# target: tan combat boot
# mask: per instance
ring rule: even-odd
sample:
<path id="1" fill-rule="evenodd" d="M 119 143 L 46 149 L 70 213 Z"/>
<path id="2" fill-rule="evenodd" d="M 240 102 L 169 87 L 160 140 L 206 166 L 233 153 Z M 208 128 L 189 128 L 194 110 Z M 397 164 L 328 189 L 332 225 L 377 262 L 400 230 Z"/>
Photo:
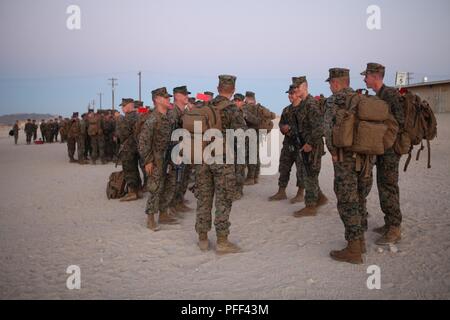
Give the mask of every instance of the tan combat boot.
<path id="1" fill-rule="evenodd" d="M 69 161 L 71 163 L 76 163 L 77 162 L 72 156 Z"/>
<path id="2" fill-rule="evenodd" d="M 159 223 L 162 224 L 167 224 L 172 225 L 177 224 L 179 223 L 177 219 L 169 214 L 167 211 L 161 211 L 159 217 Z"/>
<path id="3" fill-rule="evenodd" d="M 120 199 L 121 202 L 132 201 L 138 200 L 138 194 L 136 190 L 134 189 L 130 189 L 126 195 L 121 198 Z"/>
<path id="4" fill-rule="evenodd" d="M 347 247 L 339 251 L 331 251 L 330 254 L 331 258 L 337 261 L 344 262 L 346 262 L 354 264 L 362 264 L 363 262 L 361 248 L 361 242 L 358 238 L 358 240 L 352 240 L 348 241 L 348 243 Z"/>
<path id="5" fill-rule="evenodd" d="M 199 240 L 198 245 L 201 251 L 208 251 L 209 249 L 209 242 L 207 233 L 206 232 L 204 233 L 199 233 Z"/>
<path id="6" fill-rule="evenodd" d="M 317 214 L 318 208 L 316 207 L 318 206 L 310 205 L 294 213 L 294 217 L 298 218 L 305 217 L 316 216 Z"/>
<path id="7" fill-rule="evenodd" d="M 228 237 L 225 235 L 218 235 L 217 238 L 217 243 L 216 250 L 218 254 L 237 253 L 241 251 L 240 247 L 235 244 L 231 243 L 233 242 L 228 241 Z"/>
<path id="8" fill-rule="evenodd" d="M 255 185 L 255 179 L 253 178 L 246 178 L 245 182 L 244 180 L 244 185 L 248 185 L 247 186 L 251 185 Z"/>
<path id="9" fill-rule="evenodd" d="M 385 225 L 384 225 L 380 227 L 378 227 L 373 229 L 372 231 L 381 235 L 383 235 L 388 231 L 389 227 Z"/>
<path id="10" fill-rule="evenodd" d="M 270 197 L 269 196 L 269 201 L 279 201 L 287 199 L 286 190 L 286 188 L 279 187 L 279 188 L 278 192 L 274 195 Z"/>
<path id="11" fill-rule="evenodd" d="M 154 214 L 148 214 L 147 226 L 150 230 L 155 231 L 155 232 L 160 230 L 160 228 L 158 224 L 156 223 L 155 219 Z"/>
<path id="12" fill-rule="evenodd" d="M 317 202 L 317 206 L 322 206 L 328 203 L 328 198 L 320 191 L 319 193 L 319 197 Z"/>
<path id="13" fill-rule="evenodd" d="M 291 204 L 300 203 L 304 201 L 304 188 L 298 188 L 298 191 L 296 196 L 290 200 L 290 202 Z"/>
<path id="14" fill-rule="evenodd" d="M 78 159 L 78 163 L 81 165 L 85 165 L 88 163 L 83 159 L 79 160 Z"/>
<path id="15" fill-rule="evenodd" d="M 376 245 L 384 245 L 395 244 L 401 240 L 401 228 L 399 227 L 394 226 L 390 226 L 386 233 L 374 243 L 378 244 Z"/>

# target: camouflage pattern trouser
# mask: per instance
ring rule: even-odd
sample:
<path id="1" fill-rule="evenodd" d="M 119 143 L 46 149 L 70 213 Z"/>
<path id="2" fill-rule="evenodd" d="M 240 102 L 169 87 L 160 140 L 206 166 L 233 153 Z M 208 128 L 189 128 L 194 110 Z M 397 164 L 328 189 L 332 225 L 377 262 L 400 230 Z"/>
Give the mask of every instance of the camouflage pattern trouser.
<path id="1" fill-rule="evenodd" d="M 18 142 L 18 134 L 14 134 L 14 139 L 16 145 Z"/>
<path id="2" fill-rule="evenodd" d="M 37 139 L 37 131 L 34 131 L 33 134 L 33 141 L 36 141 Z"/>
<path id="3" fill-rule="evenodd" d="M 257 137 L 256 154 L 256 159 L 257 163 L 255 164 L 250 164 L 250 160 L 249 155 L 246 155 L 247 157 L 246 161 L 248 170 L 247 177 L 251 179 L 256 178 L 258 178 L 260 173 L 260 154 L 259 136 Z M 248 144 L 248 141 L 246 141 L 246 149 L 250 151 L 250 148 Z"/>
<path id="4" fill-rule="evenodd" d="M 97 135 L 95 136 L 90 136 L 90 139 L 92 151 L 92 161 L 96 161 L 99 157 L 102 161 L 105 160 L 105 155 L 104 150 L 105 152 L 104 136 L 101 136 Z"/>
<path id="5" fill-rule="evenodd" d="M 112 160 L 114 155 L 113 135 L 111 134 L 105 134 L 104 136 L 105 152 L 105 156 L 108 161 Z"/>
<path id="6" fill-rule="evenodd" d="M 136 152 L 123 151 L 121 155 L 122 169 L 124 173 L 124 178 L 126 182 L 129 189 L 133 189 L 135 191 L 141 187 L 141 180 L 138 165 L 139 167 L 139 154 Z"/>
<path id="7" fill-rule="evenodd" d="M 34 134 L 30 133 L 26 133 L 26 143 L 29 144 L 31 143 L 32 135 Z"/>
<path id="8" fill-rule="evenodd" d="M 187 191 L 188 185 L 190 180 L 190 176 L 193 169 L 193 165 L 191 164 L 186 164 L 182 173 L 181 180 L 180 182 L 176 182 L 176 185 L 175 194 L 171 203 L 171 206 L 175 206 L 182 203 L 185 195 Z M 174 174 L 176 174 L 175 171 Z"/>
<path id="9" fill-rule="evenodd" d="M 300 188 L 305 188 L 305 178 L 304 169 L 301 163 L 300 157 L 298 155 L 297 151 L 292 146 L 287 144 L 283 144 L 280 156 L 279 171 L 280 175 L 278 184 L 280 188 L 286 188 L 288 184 L 290 177 L 291 169 L 294 163 L 296 164 L 296 168 L 297 170 L 296 174 L 297 180 L 296 186 Z"/>
<path id="10" fill-rule="evenodd" d="M 393 149 L 388 149 L 384 155 L 377 157 L 376 165 L 377 169 L 377 185 L 379 194 L 380 206 L 385 216 L 384 218 L 386 226 L 400 226 L 402 221 L 402 216 L 400 208 L 399 191 L 399 164 L 401 156 L 396 154 Z"/>
<path id="11" fill-rule="evenodd" d="M 235 167 L 236 185 L 236 192 L 242 194 L 243 192 L 245 177 L 245 171 L 246 165 L 244 164 L 236 164 Z"/>
<path id="12" fill-rule="evenodd" d="M 84 146 L 85 140 L 84 142 L 84 137 L 80 136 L 81 137 L 72 137 L 67 139 L 68 153 L 69 158 L 71 159 L 75 156 L 74 155 L 77 148 L 78 160 L 80 160 L 84 159 Z"/>
<path id="13" fill-rule="evenodd" d="M 321 168 L 321 156 L 319 156 L 315 162 L 311 161 L 308 170 L 305 167 L 304 163 L 300 157 L 301 169 L 302 174 L 302 178 L 304 182 L 305 194 L 305 206 L 316 206 L 319 196 L 320 189 L 319 182 L 319 176 Z M 322 152 L 320 148 L 319 150 L 316 150 L 309 154 L 309 157 L 314 157 L 314 152 Z"/>
<path id="14" fill-rule="evenodd" d="M 149 194 L 145 211 L 146 214 L 156 214 L 159 212 L 165 212 L 168 208 L 173 196 L 175 189 L 175 178 L 174 171 L 169 165 L 169 169 L 166 173 L 162 173 L 162 166 L 160 165 L 154 167 L 152 174 L 148 177 L 147 187 L 149 191 Z"/>
<path id="15" fill-rule="evenodd" d="M 357 172 L 356 164 L 356 160 L 353 156 L 353 152 L 344 151 L 344 156 L 342 162 L 338 162 L 334 163 L 334 171 L 335 175 L 334 184 L 334 189 L 337 199 L 337 208 L 340 216 L 345 228 L 345 239 L 348 241 L 361 239 L 367 229 L 367 218 L 366 199 L 371 189 L 373 181 L 372 168 L 373 170 L 373 163 L 369 164 L 370 175 L 366 178 L 363 172 Z"/>
<path id="16" fill-rule="evenodd" d="M 214 223 L 217 235 L 228 235 L 230 226 L 229 217 L 231 211 L 234 192 L 236 186 L 235 165 L 219 164 L 214 164 L 210 165 L 202 164 L 200 165 L 195 165 L 196 175 L 196 182 L 198 195 L 196 223 L 195 228 L 198 233 L 206 233 L 211 230 L 212 222 L 212 211 L 214 196 L 215 194 L 215 216 Z"/>

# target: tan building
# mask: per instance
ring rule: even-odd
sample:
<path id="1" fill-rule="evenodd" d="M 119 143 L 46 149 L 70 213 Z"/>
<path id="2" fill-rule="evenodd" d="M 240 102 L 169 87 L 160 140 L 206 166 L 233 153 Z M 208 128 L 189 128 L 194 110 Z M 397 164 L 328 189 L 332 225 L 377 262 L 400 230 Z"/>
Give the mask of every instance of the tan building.
<path id="1" fill-rule="evenodd" d="M 406 88 L 419 96 L 423 99 L 428 101 L 434 112 L 437 113 L 450 112 L 450 80 L 445 80 L 443 81 L 425 82 L 421 83 L 408 85 L 402 88 Z"/>

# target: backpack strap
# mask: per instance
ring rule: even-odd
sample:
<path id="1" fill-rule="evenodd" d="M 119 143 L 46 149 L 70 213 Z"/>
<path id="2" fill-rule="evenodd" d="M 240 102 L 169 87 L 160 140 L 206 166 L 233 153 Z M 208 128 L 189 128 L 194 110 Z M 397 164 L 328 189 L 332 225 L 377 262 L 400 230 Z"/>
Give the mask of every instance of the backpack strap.
<path id="1" fill-rule="evenodd" d="M 430 141 L 431 140 L 427 139 L 427 143 L 428 155 L 428 164 L 427 168 L 430 169 L 431 167 L 431 156 Z"/>

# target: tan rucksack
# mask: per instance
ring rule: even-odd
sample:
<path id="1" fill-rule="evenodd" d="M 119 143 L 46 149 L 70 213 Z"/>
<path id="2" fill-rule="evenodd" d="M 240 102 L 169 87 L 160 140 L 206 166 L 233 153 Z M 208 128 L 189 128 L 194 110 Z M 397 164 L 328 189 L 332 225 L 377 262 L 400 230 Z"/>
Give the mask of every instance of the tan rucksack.
<path id="1" fill-rule="evenodd" d="M 396 139 L 398 128 L 398 123 L 392 115 L 386 102 L 375 96 L 356 94 L 352 94 L 347 97 L 346 102 L 346 108 L 341 108 L 336 111 L 336 122 L 333 128 L 333 143 L 336 148 L 348 148 L 352 151 L 359 154 L 372 156 L 381 155 L 388 149 L 392 147 Z"/>
<path id="2" fill-rule="evenodd" d="M 201 107 L 195 107 L 190 110 L 186 110 L 183 114 L 181 120 L 182 118 L 183 129 L 185 129 L 191 133 L 191 158 L 192 164 L 195 160 L 194 155 L 196 151 L 201 152 L 202 156 L 205 147 L 210 143 L 203 141 L 203 135 L 207 130 L 212 129 L 216 129 L 222 131 L 223 129 L 221 113 L 223 109 L 231 105 L 232 101 L 224 100 L 216 104 L 210 102 L 205 105 Z M 194 142 L 194 138 L 197 134 L 202 136 L 198 139 L 202 141 L 201 150 L 198 150 L 198 146 Z M 195 122 L 200 122 L 202 126 L 201 128 L 201 132 L 195 132 L 194 128 Z"/>
<path id="3" fill-rule="evenodd" d="M 110 176 L 107 184 L 106 193 L 108 199 L 117 199 L 123 197 L 125 194 L 126 182 L 124 176 L 124 172 L 122 171 L 118 171 L 120 172 L 113 172 Z"/>
<path id="4" fill-rule="evenodd" d="M 100 126 L 100 121 L 96 116 L 94 117 L 88 117 L 88 135 L 91 136 L 101 135 L 102 134 Z"/>
<path id="5" fill-rule="evenodd" d="M 404 128 L 394 146 L 394 150 L 399 154 L 408 154 L 408 158 L 405 164 L 404 170 L 406 172 L 412 157 L 412 151 L 415 145 L 421 145 L 417 153 L 416 160 L 417 162 L 419 160 L 420 154 L 424 149 L 423 141 L 426 140 L 428 152 L 428 163 L 427 167 L 431 169 L 431 156 L 430 141 L 434 139 L 437 135 L 437 123 L 435 115 L 427 101 L 423 100 L 417 95 L 411 92 L 406 92 L 406 94 L 401 97 L 401 103 L 403 108 L 405 120 Z"/>

